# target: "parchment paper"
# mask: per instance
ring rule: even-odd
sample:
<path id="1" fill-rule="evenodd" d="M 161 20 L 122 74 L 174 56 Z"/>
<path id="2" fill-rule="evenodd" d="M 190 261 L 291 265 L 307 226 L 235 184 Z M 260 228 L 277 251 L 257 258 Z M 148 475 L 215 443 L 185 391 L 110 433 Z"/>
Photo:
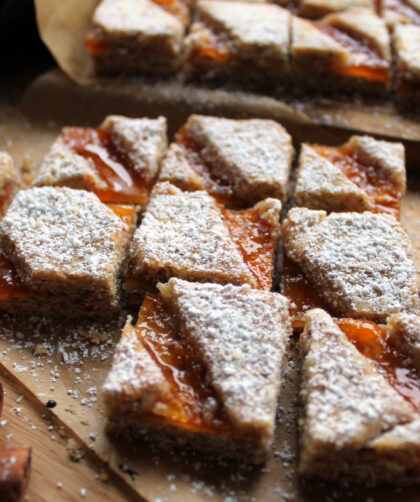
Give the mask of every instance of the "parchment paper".
<path id="1" fill-rule="evenodd" d="M 41 38 L 50 50 L 60 67 L 74 82 L 88 86 L 99 86 L 104 93 L 131 96 L 136 100 L 146 101 L 152 99 L 162 107 L 185 106 L 199 110 L 209 110 L 217 104 L 225 106 L 237 115 L 241 114 L 270 117 L 299 123 L 318 124 L 408 140 L 420 141 L 420 125 L 417 117 L 412 118 L 400 116 L 391 101 L 345 97 L 337 99 L 317 98 L 294 99 L 289 96 L 273 97 L 263 97 L 254 93 L 223 89 L 210 89 L 203 86 L 182 83 L 175 79 L 152 80 L 139 78 L 113 79 L 99 79 L 94 76 L 92 62 L 84 46 L 84 37 L 90 26 L 92 13 L 99 0 L 35 0 L 38 25 Z"/>
<path id="2" fill-rule="evenodd" d="M 414 502 L 420 500 L 420 489 L 377 489 L 299 482 L 296 473 L 297 458 L 296 409 L 297 362 L 293 341 L 289 356 L 292 362 L 286 372 L 280 403 L 275 445 L 269 463 L 262 469 L 251 469 L 234 463 L 209 461 L 200 456 L 184 452 L 173 454 L 158 451 L 145 444 L 132 445 L 107 437 L 104 431 L 104 420 L 99 391 L 111 362 L 111 358 L 123 319 L 113 326 L 73 326 L 27 320 L 15 325 L 8 318 L 0 320 L 0 338 L 1 366 L 20 380 L 29 392 L 38 399 L 41 407 L 50 398 L 59 404 L 51 411 L 87 446 L 148 501 L 200 502 L 205 501 L 225 502 L 280 501 L 325 502 L 330 499 L 339 502 L 392 502 L 399 500 Z M 5 115 L 0 123 L 0 150 L 9 150 L 18 165 L 34 172 L 63 125 L 98 125 L 107 113 L 126 113 L 132 116 L 156 116 L 160 114 L 168 116 L 171 135 L 195 107 L 194 103 L 163 102 L 160 92 L 148 92 L 149 100 L 130 92 L 119 94 L 109 87 L 95 86 L 81 87 L 71 82 L 60 72 L 55 71 L 42 76 L 27 93 L 18 110 Z M 403 221 L 415 245 L 417 253 L 417 270 L 420 270 L 420 196 L 417 192 L 420 185 L 415 169 L 419 143 L 406 142 L 409 154 L 409 191 L 403 203 Z M 321 141 L 334 145 L 346 140 L 350 133 L 342 129 L 309 125 L 286 119 L 284 123 L 293 135 L 296 147 L 300 141 Z M 239 115 L 222 95 L 219 102 L 212 105 L 213 112 Z M 34 357 L 34 345 L 48 341 L 48 354 Z M 93 330 L 105 335 L 106 341 L 97 346 L 89 341 Z M 209 104 L 203 103 L 205 112 Z M 70 355 L 69 363 L 64 354 Z M 248 110 L 250 116 L 255 110 Z"/>

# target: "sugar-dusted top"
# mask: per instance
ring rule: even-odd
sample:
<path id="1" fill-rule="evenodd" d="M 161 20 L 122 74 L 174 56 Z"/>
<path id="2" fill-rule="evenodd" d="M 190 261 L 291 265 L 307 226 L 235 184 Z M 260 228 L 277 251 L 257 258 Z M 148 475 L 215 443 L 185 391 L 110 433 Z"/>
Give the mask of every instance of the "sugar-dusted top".
<path id="1" fill-rule="evenodd" d="M 391 216 L 369 213 L 331 213 L 328 217 L 324 211 L 315 211 L 302 208 L 295 208 L 290 211 L 283 229 L 285 251 L 290 258 L 301 266 L 311 283 L 334 314 L 383 321 L 393 313 L 400 312 L 417 313 L 419 306 L 416 272 L 412 257 L 413 251 L 407 236 L 398 221 Z"/>
<path id="2" fill-rule="evenodd" d="M 264 196 L 279 197 L 283 202 L 287 193 L 286 187 L 289 177 L 293 152 L 292 139 L 286 130 L 274 121 L 258 119 L 238 120 L 206 116 L 192 115 L 187 122 L 185 126 L 188 132 L 192 136 L 199 146 L 201 155 L 215 176 L 232 184 L 236 192 L 244 196 L 246 191 L 251 197 L 253 189 L 264 190 Z M 215 4 L 221 2 L 211 2 Z"/>
<path id="3" fill-rule="evenodd" d="M 241 286 L 191 283 L 174 278 L 164 285 L 159 285 L 161 292 L 179 318 L 181 333 L 186 342 L 192 344 L 207 369 L 209 381 L 217 393 L 231 421 L 236 427 L 243 428 L 252 427 L 260 430 L 263 437 L 269 438 L 273 435 L 276 405 L 281 379 L 281 364 L 291 330 L 286 298 L 279 294 L 254 290 L 247 286 Z"/>
<path id="4" fill-rule="evenodd" d="M 92 166 L 89 160 L 77 154 L 66 144 L 60 135 L 53 144 L 41 165 L 40 170 L 33 183 L 34 186 L 67 186 L 73 188 L 80 188 L 88 190 L 102 190 L 106 189 L 106 184 L 99 176 Z"/>
<path id="5" fill-rule="evenodd" d="M 197 9 L 199 16 L 208 18 L 224 30 L 228 32 L 231 37 L 242 44 L 264 46 L 272 46 L 276 47 L 287 56 L 288 52 L 289 34 L 289 27 L 290 13 L 286 10 L 272 4 L 247 2 L 213 1 L 200 0 L 197 5 Z"/>
<path id="6" fill-rule="evenodd" d="M 384 376 L 378 372 L 371 361 L 360 353 L 327 313 L 318 308 L 307 313 L 305 329 L 301 339 L 301 346 L 304 358 L 302 372 L 302 395 L 304 402 L 304 427 L 302 441 L 302 462 L 311 462 L 311 456 L 321 455 L 327 445 L 334 445 L 335 449 L 346 448 L 358 449 L 366 446 L 367 442 L 395 426 L 412 420 L 417 416 L 412 406 L 389 384 Z"/>
<path id="7" fill-rule="evenodd" d="M 389 332 L 389 338 L 393 345 L 402 353 L 403 357 L 409 361 L 416 369 L 418 371 L 420 371 L 420 317 L 413 314 L 408 314 L 400 313 L 392 315 L 387 321 L 387 328 Z"/>
<path id="8" fill-rule="evenodd" d="M 367 135 L 361 136 L 356 135 L 351 137 L 347 143 L 343 146 L 348 148 L 356 154 L 358 158 L 364 165 L 371 166 L 378 170 L 384 178 L 391 181 L 398 190 L 400 197 L 405 193 L 406 185 L 405 152 L 404 145 L 399 142 L 394 142 L 379 140 Z"/>
<path id="9" fill-rule="evenodd" d="M 341 170 L 326 158 L 322 156 L 309 144 L 303 144 L 299 158 L 299 167 L 297 173 L 297 177 L 295 193 L 296 197 L 296 205 L 307 207 L 313 209 L 324 209 L 328 211 L 332 211 L 342 208 L 348 210 L 362 211 L 372 209 L 373 205 L 365 191 L 360 188 L 354 183 L 347 178 Z"/>
<path id="10" fill-rule="evenodd" d="M 129 317 L 123 330 L 122 337 L 116 348 L 114 357 L 112 367 L 106 378 L 103 388 L 104 393 L 108 398 L 109 404 L 112 405 L 112 400 L 113 396 L 118 396 L 118 401 L 126 399 L 130 401 L 143 398 L 147 394 L 151 402 L 162 393 L 168 390 L 169 386 L 161 370 L 149 353 L 142 345 L 134 328 L 131 323 L 132 319 Z"/>
<path id="11" fill-rule="evenodd" d="M 394 42 L 397 58 L 397 64 L 405 73 L 401 76 L 408 80 L 418 81 L 420 78 L 420 26 L 414 25 L 397 24 L 394 29 Z"/>
<path id="12" fill-rule="evenodd" d="M 19 191 L 0 224 L 0 236 L 3 247 L 9 259 L 13 261 L 24 278 L 32 284 L 41 287 L 47 285 L 51 281 L 60 281 L 77 285 L 80 280 L 91 280 L 102 281 L 114 277 L 118 271 L 121 260 L 122 247 L 128 228 L 116 214 L 99 200 L 93 193 L 67 188 L 43 187 Z"/>
<path id="13" fill-rule="evenodd" d="M 134 235 L 131 250 L 131 257 L 134 273 L 139 274 L 145 273 L 156 274 L 158 278 L 176 276 L 193 280 L 222 282 L 249 283 L 255 287 L 256 283 L 237 246 L 233 241 L 223 220 L 221 210 L 212 197 L 205 192 L 184 192 L 166 182 L 156 184 L 142 222 Z"/>
<path id="14" fill-rule="evenodd" d="M 142 118 L 132 118 L 116 115 L 109 115 L 100 126 L 109 132 L 116 147 L 126 153 L 133 166 L 134 170 L 142 174 L 146 181 L 153 180 L 158 172 L 159 166 L 159 162 L 167 145 L 167 125 L 166 118 L 160 116 L 156 119 Z"/>
<path id="15" fill-rule="evenodd" d="M 96 9 L 93 16 L 93 24 L 111 35 L 124 35 L 128 36 L 141 35 L 149 36 L 168 35 L 172 35 L 181 37 L 184 29 L 180 21 L 153 2 L 148 0 L 103 0 Z"/>
<path id="16" fill-rule="evenodd" d="M 391 58 L 390 41 L 390 35 L 383 19 L 378 16 L 372 9 L 368 8 L 359 7 L 332 14 L 327 16 L 321 21 L 323 24 L 333 26 L 343 31 L 358 40 L 362 40 L 368 43 L 369 47 L 373 48 L 383 60 L 390 62 Z"/>

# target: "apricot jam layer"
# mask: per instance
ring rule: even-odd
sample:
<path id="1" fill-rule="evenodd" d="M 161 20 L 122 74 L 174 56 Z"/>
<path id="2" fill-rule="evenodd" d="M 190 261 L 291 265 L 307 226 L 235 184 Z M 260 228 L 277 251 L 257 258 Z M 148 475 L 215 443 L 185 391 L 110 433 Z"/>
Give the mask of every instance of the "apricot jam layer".
<path id="1" fill-rule="evenodd" d="M 350 52 L 351 56 L 350 64 L 344 65 L 333 64 L 330 69 L 332 73 L 339 75 L 367 80 L 388 83 L 390 76 L 390 71 L 389 64 L 382 56 L 377 48 L 367 40 L 361 40 L 341 27 L 337 27 L 333 25 L 326 25 L 318 24 L 318 27 Z"/>
<path id="2" fill-rule="evenodd" d="M 403 359 L 394 347 L 388 342 L 386 329 L 372 322 L 359 320 L 346 319 L 336 321 L 340 328 L 363 355 L 374 361 L 379 369 L 384 374 L 391 385 L 420 412 L 420 378 L 414 368 L 411 368 L 404 364 Z"/>
<path id="3" fill-rule="evenodd" d="M 273 236 L 273 230 L 271 225 L 260 217 L 256 210 L 252 209 L 244 210 L 232 210 L 224 209 L 223 212 L 230 234 L 242 253 L 245 262 L 256 279 L 260 289 L 269 291 L 271 290 L 276 240 Z"/>
<path id="4" fill-rule="evenodd" d="M 15 266 L 4 254 L 0 252 L 0 301 L 17 299 L 30 297 L 35 295 L 37 293 L 33 289 L 26 285 L 24 283 L 20 277 Z M 134 207 L 130 205 L 109 204 L 111 205 L 107 206 L 131 228 L 134 223 L 136 216 L 136 211 Z"/>
<path id="5" fill-rule="evenodd" d="M 325 308 L 322 301 L 315 290 L 309 282 L 306 277 L 300 266 L 291 260 L 284 253 L 283 263 L 282 286 L 282 292 L 290 301 L 289 308 L 293 329 L 299 330 L 303 328 L 305 323 L 304 316 L 306 312 L 314 308 Z"/>
<path id="6" fill-rule="evenodd" d="M 99 31 L 95 31 L 87 34 L 85 38 L 85 47 L 87 52 L 92 55 L 97 56 L 107 54 L 113 51 L 115 48 L 114 44 L 111 43 L 109 39 L 102 36 Z"/>
<path id="7" fill-rule="evenodd" d="M 91 166 L 95 171 L 99 178 L 105 182 L 107 189 L 93 190 L 103 202 L 124 204 L 128 203 L 141 204 L 146 203 L 149 197 L 153 180 L 149 180 L 135 171 L 134 167 L 126 152 L 116 145 L 111 134 L 100 128 L 68 127 L 63 130 L 62 135 L 64 141 L 74 152 L 90 161 Z"/>
<path id="8" fill-rule="evenodd" d="M 390 180 L 383 176 L 381 176 L 381 172 L 373 166 L 364 164 L 355 152 L 345 146 L 336 148 L 319 145 L 311 145 L 316 151 L 320 155 L 326 158 L 342 171 L 343 174 L 352 182 L 367 193 L 373 204 L 373 212 L 389 214 L 399 219 L 400 215 L 400 197 L 398 189 Z"/>
<path id="9" fill-rule="evenodd" d="M 146 294 L 136 326 L 136 333 L 145 348 L 162 371 L 170 387 L 169 395 L 159 398 L 159 403 L 166 405 L 162 407 L 151 406 L 152 412 L 142 413 L 142 417 L 183 427 L 193 431 L 208 431 L 223 434 L 231 433 L 232 427 L 226 417 L 222 407 L 212 389 L 206 381 L 204 367 L 195 359 L 193 349 L 184 343 L 179 334 L 176 320 L 159 295 Z M 162 414 L 158 414 L 156 410 L 162 410 Z"/>

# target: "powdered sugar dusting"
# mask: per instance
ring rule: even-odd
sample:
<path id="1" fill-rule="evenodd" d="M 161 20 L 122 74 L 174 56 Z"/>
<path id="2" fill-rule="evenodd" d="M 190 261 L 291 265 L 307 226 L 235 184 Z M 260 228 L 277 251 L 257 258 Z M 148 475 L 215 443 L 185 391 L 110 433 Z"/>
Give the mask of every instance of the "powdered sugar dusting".
<path id="1" fill-rule="evenodd" d="M 157 119 L 139 118 L 134 119 L 115 115 L 111 115 L 106 118 L 101 127 L 110 132 L 114 143 L 120 148 L 127 153 L 132 163 L 135 170 L 143 175 L 148 180 L 153 180 L 157 174 L 161 157 L 167 145 L 166 131 L 167 127 L 166 119 L 162 116 Z"/>
<path id="2" fill-rule="evenodd" d="M 273 121 L 256 119 L 244 120 L 233 120 L 222 118 L 194 115 L 189 118 L 186 124 L 187 129 L 201 148 L 201 155 L 214 174 L 222 180 L 226 180 L 233 185 L 235 194 L 241 197 L 255 200 L 255 191 L 260 199 L 271 196 L 279 198 L 284 202 L 287 192 L 287 187 L 293 154 L 293 148 L 290 136 L 284 128 Z"/>
<path id="3" fill-rule="evenodd" d="M 100 202 L 96 195 L 85 191 L 66 188 L 43 187 L 26 190 L 18 193 L 0 225 L 0 235 L 6 253 L 13 261 L 29 282 L 39 287 L 45 286 L 50 281 L 68 281 L 68 284 L 88 279 L 98 281 L 114 281 L 123 257 L 128 228 L 108 207 Z"/>
<path id="4" fill-rule="evenodd" d="M 238 287 L 229 285 L 225 286 L 213 284 L 196 284 L 172 278 L 169 283 L 170 293 L 169 300 L 179 316 L 183 337 L 196 348 L 206 367 L 212 384 L 221 399 L 230 418 L 237 427 L 257 427 L 266 438 L 272 438 L 277 398 L 281 381 L 281 363 L 291 331 L 286 299 L 282 295 L 253 290 L 246 286 Z"/>
<path id="5" fill-rule="evenodd" d="M 399 223 L 392 216 L 369 213 L 331 213 L 328 217 L 324 211 L 314 211 L 297 207 L 290 211 L 284 226 L 285 250 L 288 256 L 300 265 L 318 293 L 335 314 L 351 317 L 366 318 L 374 320 L 385 320 L 387 316 L 400 311 L 414 313 L 418 311 L 419 304 L 415 266 L 412 259 L 413 253 L 409 240 Z"/>
<path id="6" fill-rule="evenodd" d="M 234 243 L 222 218 L 221 212 L 214 200 L 205 192 L 183 192 L 168 183 L 159 183 L 155 187 L 142 222 L 133 238 L 131 253 L 135 273 L 140 274 L 144 273 L 155 274 L 160 279 L 175 276 L 187 278 L 192 280 L 256 284 L 255 280 Z"/>
<path id="7" fill-rule="evenodd" d="M 347 448 L 360 449 L 370 440 L 397 425 L 414 419 L 416 415 L 411 405 L 389 385 L 384 376 L 377 372 L 371 361 L 359 353 L 326 312 L 316 308 L 306 315 L 306 326 L 302 338 L 304 359 L 302 371 L 303 384 L 302 389 L 305 416 L 302 443 L 302 463 L 310 470 L 310 462 L 315 462 L 317 455 L 328 455 L 327 446 L 332 444 L 335 449 Z"/>

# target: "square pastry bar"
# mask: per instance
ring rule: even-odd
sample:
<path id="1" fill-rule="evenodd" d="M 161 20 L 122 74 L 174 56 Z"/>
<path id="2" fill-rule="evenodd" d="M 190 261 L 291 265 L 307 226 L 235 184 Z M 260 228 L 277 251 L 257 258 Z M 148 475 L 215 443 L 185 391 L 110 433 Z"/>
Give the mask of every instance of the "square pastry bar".
<path id="1" fill-rule="evenodd" d="M 159 294 L 145 296 L 135 328 L 128 320 L 116 350 L 112 367 L 103 387 L 109 431 L 133 438 L 142 438 L 157 442 L 161 447 L 180 446 L 257 463 L 264 462 L 273 440 L 277 400 L 281 384 L 282 364 L 291 330 L 286 298 L 279 294 L 255 290 L 245 286 L 193 283 L 173 278 L 166 284 L 158 284 Z"/>
<path id="2" fill-rule="evenodd" d="M 158 180 L 167 181 L 184 190 L 205 190 L 219 202 L 228 207 L 248 207 L 268 197 L 278 198 L 284 203 L 287 196 L 287 189 L 293 156 L 292 138 L 282 126 L 275 121 L 258 119 L 238 120 L 207 116 L 192 115 L 177 133 L 176 142 L 170 145 L 169 149 L 163 160 Z"/>
<path id="3" fill-rule="evenodd" d="M 85 40 L 86 50 L 92 57 L 97 75 L 125 74 L 166 74 L 173 73 L 178 67 L 181 61 L 181 54 L 186 27 L 189 21 L 189 13 L 188 4 L 182 0 L 102 0 L 94 12 L 92 20 L 92 29 L 87 35 Z"/>
<path id="4" fill-rule="evenodd" d="M 354 212 L 330 213 L 302 208 L 294 208 L 289 213 L 283 225 L 284 265 L 282 280 L 282 292 L 290 299 L 295 329 L 302 326 L 304 311 L 320 306 L 337 317 L 347 317 L 367 319 L 383 323 L 389 315 L 400 312 L 417 313 L 419 308 L 416 270 L 413 260 L 414 252 L 410 241 L 398 220 L 392 216 L 372 213 L 368 211 L 360 213 Z"/>
<path id="5" fill-rule="evenodd" d="M 419 108 L 420 88 L 420 26 L 416 25 L 405 25 L 401 24 L 394 27 L 393 40 L 395 59 L 395 96 L 397 104 L 402 108 L 411 110 Z"/>
<path id="6" fill-rule="evenodd" d="M 34 181 L 34 186 L 64 186 L 92 191 L 105 203 L 133 204 L 144 205 L 148 200 L 152 186 L 159 170 L 161 158 L 167 148 L 166 119 L 161 116 L 157 119 L 139 118 L 134 119 L 116 115 L 107 116 L 99 128 L 79 127 L 65 127 L 46 156 Z"/>
<path id="7" fill-rule="evenodd" d="M 167 182 L 160 182 L 155 185 L 148 205 L 140 225 L 135 232 L 131 243 L 129 268 L 124 287 L 130 299 L 138 305 L 142 294 L 146 291 L 154 291 L 157 282 L 169 280 L 172 276 L 192 281 L 240 284 L 249 284 L 252 288 L 271 289 L 275 249 L 280 230 L 279 215 L 282 203 L 276 199 L 265 199 L 251 208 L 242 210 L 231 210 L 223 208 L 205 191 L 184 192 Z"/>
<path id="8" fill-rule="evenodd" d="M 390 37 L 385 22 L 369 9 L 359 8 L 328 15 L 317 21 L 306 20 L 295 16 L 292 21 L 292 77 L 295 85 L 304 90 L 314 91 L 320 93 L 343 92 L 356 92 L 379 95 L 385 95 L 390 89 L 391 80 L 390 76 L 391 62 Z"/>
<path id="9" fill-rule="evenodd" d="M 290 12 L 276 5 L 264 2 L 207 1 L 199 0 L 196 5 L 195 16 L 188 35 L 185 41 L 186 52 L 184 69 L 188 77 L 196 80 L 248 83 L 256 83 L 266 86 L 278 86 L 283 84 L 289 79 Z"/>
<path id="10" fill-rule="evenodd" d="M 0 310 L 25 315 L 43 315 L 53 317 L 106 319 L 118 314 L 119 308 L 121 278 L 126 268 L 126 260 L 129 240 L 135 225 L 136 206 L 114 204 L 104 205 L 95 194 L 83 190 L 55 187 L 42 187 L 19 191 L 0 223 Z"/>
<path id="11" fill-rule="evenodd" d="M 301 397 L 303 408 L 300 423 L 301 428 L 299 473 L 305 477 L 368 483 L 409 484 L 420 482 L 420 375 L 419 371 L 420 317 L 410 314 L 397 314 L 389 318 L 385 327 L 368 321 L 349 319 L 333 320 L 324 310 L 316 309 L 307 313 L 305 329 L 300 340 L 302 363 L 302 380 Z"/>
<path id="12" fill-rule="evenodd" d="M 315 144 L 302 144 L 300 152 L 294 203 L 297 206 L 336 212 L 343 211 L 369 211 L 389 214 L 399 218 L 401 197 L 405 194 L 406 184 L 405 159 L 404 146 L 400 143 L 376 140 L 368 136 L 352 136 L 346 143 L 338 147 L 333 147 Z"/>

